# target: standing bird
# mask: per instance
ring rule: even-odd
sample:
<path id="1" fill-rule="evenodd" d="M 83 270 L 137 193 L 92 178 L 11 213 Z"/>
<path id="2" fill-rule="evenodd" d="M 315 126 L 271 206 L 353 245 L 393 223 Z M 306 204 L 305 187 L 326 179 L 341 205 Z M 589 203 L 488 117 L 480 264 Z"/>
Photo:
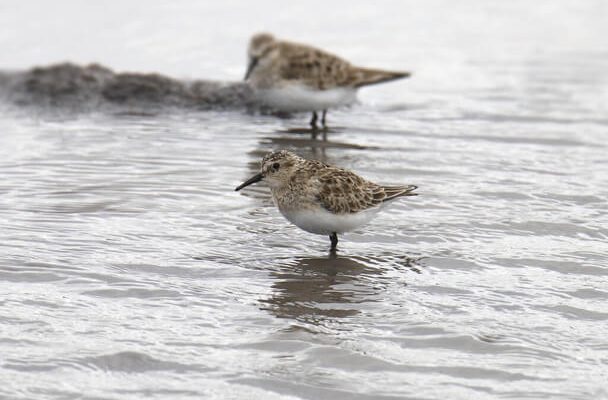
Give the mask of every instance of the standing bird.
<path id="1" fill-rule="evenodd" d="M 357 67 L 352 65 L 347 61 L 335 55 L 307 45 L 279 40 L 269 33 L 258 33 L 251 38 L 248 50 L 249 61 L 245 78 L 252 86 L 258 99 L 262 104 L 279 111 L 312 111 L 311 127 L 316 130 L 318 117 L 317 112 L 322 111 L 321 125 L 325 128 L 327 109 L 334 107 L 351 104 L 356 101 L 356 92 L 359 87 L 410 77 L 410 72 L 397 72 Z"/>
<path id="2" fill-rule="evenodd" d="M 364 179 L 351 171 L 313 160 L 307 160 L 285 150 L 267 154 L 263 159 L 260 172 L 237 187 L 236 191 L 262 180 L 266 181 L 270 187 L 274 202 L 284 217 L 303 230 L 316 234 L 329 235 L 331 243 L 331 251 L 335 252 L 338 241 L 338 234 L 353 230 L 369 222 L 386 203 L 401 196 L 416 196 L 412 192 L 418 187 L 413 185 L 395 186 L 382 186 Z"/>

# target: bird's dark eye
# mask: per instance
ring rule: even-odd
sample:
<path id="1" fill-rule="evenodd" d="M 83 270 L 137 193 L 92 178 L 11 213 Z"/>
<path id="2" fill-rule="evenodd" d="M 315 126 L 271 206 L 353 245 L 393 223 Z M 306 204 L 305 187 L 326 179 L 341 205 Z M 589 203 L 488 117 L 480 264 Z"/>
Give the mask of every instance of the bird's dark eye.
<path id="1" fill-rule="evenodd" d="M 274 162 L 276 163 L 273 163 L 272 168 L 274 171 L 278 171 L 280 167 L 280 164 L 278 162 Z"/>

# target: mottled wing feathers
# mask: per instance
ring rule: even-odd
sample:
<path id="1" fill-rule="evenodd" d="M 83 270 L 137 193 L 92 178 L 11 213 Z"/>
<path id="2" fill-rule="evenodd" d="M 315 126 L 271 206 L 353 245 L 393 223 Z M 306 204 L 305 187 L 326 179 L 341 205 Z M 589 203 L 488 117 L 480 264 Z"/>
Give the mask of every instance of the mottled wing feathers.
<path id="1" fill-rule="evenodd" d="M 279 72 L 282 79 L 300 81 L 305 85 L 318 90 L 324 90 L 339 87 L 359 87 L 406 77 L 411 74 L 405 72 L 394 72 L 363 68 L 355 67 L 345 60 L 335 55 L 313 47 L 296 43 L 282 41 L 278 43 L 282 61 Z"/>
<path id="2" fill-rule="evenodd" d="M 315 178 L 317 182 L 316 200 L 327 210 L 338 214 L 353 213 L 372 208 L 380 205 L 384 202 L 405 195 L 416 195 L 412 192 L 417 187 L 412 185 L 408 186 L 381 186 L 362 178 L 350 171 L 316 162 L 319 168 Z"/>
<path id="3" fill-rule="evenodd" d="M 329 211 L 340 214 L 357 212 L 377 205 L 381 202 L 378 191 L 361 178 L 352 173 L 342 170 L 334 169 L 331 174 L 327 173 L 319 176 L 319 191 L 317 194 L 317 200 L 323 207 Z M 352 190 L 353 186 L 361 188 L 358 190 Z"/>
<path id="4" fill-rule="evenodd" d="M 339 57 L 319 49 L 314 48 L 306 45 L 288 42 L 280 42 L 279 46 L 281 54 L 282 64 L 280 70 L 281 79 L 290 80 L 297 80 L 312 88 L 321 90 L 333 88 L 341 85 L 338 83 L 347 80 L 351 67 L 349 63 Z"/>

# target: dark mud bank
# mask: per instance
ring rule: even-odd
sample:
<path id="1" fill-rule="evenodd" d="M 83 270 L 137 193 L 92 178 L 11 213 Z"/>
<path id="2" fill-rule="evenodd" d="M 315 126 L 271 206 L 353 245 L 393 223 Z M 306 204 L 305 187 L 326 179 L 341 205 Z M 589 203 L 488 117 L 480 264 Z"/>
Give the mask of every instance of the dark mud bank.
<path id="1" fill-rule="evenodd" d="M 22 106 L 64 107 L 83 111 L 96 109 L 124 107 L 135 108 L 152 108 L 175 107 L 198 109 L 247 109 L 256 108 L 250 88 L 244 82 L 224 82 L 204 80 L 182 81 L 158 74 L 126 73 L 117 73 L 106 67 L 96 64 L 81 66 L 69 63 L 63 63 L 17 72 L 0 72 L 0 97 L 11 103 Z"/>

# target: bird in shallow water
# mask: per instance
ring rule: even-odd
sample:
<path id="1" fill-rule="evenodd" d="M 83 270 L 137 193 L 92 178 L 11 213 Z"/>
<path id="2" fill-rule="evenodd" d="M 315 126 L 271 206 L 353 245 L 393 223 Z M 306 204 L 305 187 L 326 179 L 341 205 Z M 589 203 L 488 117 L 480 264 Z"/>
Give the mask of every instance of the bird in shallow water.
<path id="1" fill-rule="evenodd" d="M 356 101 L 356 94 L 359 87 L 410 77 L 410 72 L 400 72 L 358 67 L 335 55 L 308 45 L 279 40 L 269 33 L 258 33 L 251 38 L 248 49 L 248 65 L 245 77 L 254 90 L 255 95 L 260 103 L 275 110 L 290 112 L 299 111 L 312 112 L 311 127 L 317 130 L 318 112 L 322 111 L 321 124 L 326 129 L 326 115 L 329 108 L 352 104 Z"/>
<path id="2" fill-rule="evenodd" d="M 353 230 L 367 223 L 390 201 L 403 196 L 416 196 L 413 192 L 417 187 L 413 185 L 391 186 L 384 186 L 369 181 L 348 170 L 333 166 L 314 160 L 308 160 L 286 150 L 268 153 L 262 160 L 261 171 L 237 187 L 236 191 L 263 180 L 269 185 L 274 202 L 283 216 L 298 227 L 308 232 L 329 236 L 332 252 L 336 250 L 338 241 L 338 234 Z"/>

